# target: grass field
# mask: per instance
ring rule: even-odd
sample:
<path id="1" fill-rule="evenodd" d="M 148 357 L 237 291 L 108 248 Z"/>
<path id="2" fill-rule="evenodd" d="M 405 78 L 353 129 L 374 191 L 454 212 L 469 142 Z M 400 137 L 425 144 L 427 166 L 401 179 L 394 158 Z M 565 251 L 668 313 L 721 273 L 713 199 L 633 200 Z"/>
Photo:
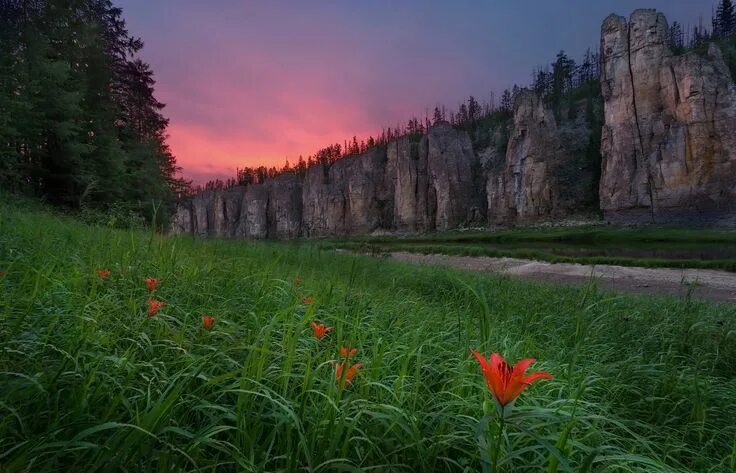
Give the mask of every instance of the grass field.
<path id="1" fill-rule="evenodd" d="M 399 251 L 433 254 L 523 258 L 557 263 L 608 264 L 627 266 L 715 269 L 736 272 L 736 232 L 722 230 L 650 227 L 636 228 L 621 228 L 598 226 L 573 228 L 524 228 L 501 231 L 454 231 L 431 233 L 415 236 L 360 236 L 337 240 L 324 240 L 318 243 L 323 248 L 339 248 L 357 252 L 376 253 Z"/>
<path id="2" fill-rule="evenodd" d="M 488 459 L 498 445 L 497 471 L 652 472 L 734 472 L 736 463 L 736 308 L 689 301 L 612 295 L 589 288 L 565 288 L 438 268 L 418 267 L 366 257 L 334 254 L 311 244 L 276 244 L 168 238 L 146 232 L 89 227 L 5 197 L 0 200 L 0 419 L 0 471 L 133 471 L 137 472 L 316 471 L 492 471 Z M 555 379 L 536 383 L 520 396 L 499 444 L 491 431 L 496 419 L 479 366 L 469 350 L 498 351 L 512 361 L 531 356 L 539 359 L 531 369 L 548 371 Z M 363 364 L 352 384 L 342 389 L 331 363 L 342 345 L 358 348 L 353 360 Z M 335 328 L 319 341 L 309 326 L 314 320 Z M 146 316 L 148 297 L 167 303 L 154 317 Z M 147 276 L 162 279 L 154 295 L 145 288 Z M 213 329 L 204 329 L 201 316 L 215 317 Z M 102 267 L 111 271 L 105 280 L 97 274 Z"/>

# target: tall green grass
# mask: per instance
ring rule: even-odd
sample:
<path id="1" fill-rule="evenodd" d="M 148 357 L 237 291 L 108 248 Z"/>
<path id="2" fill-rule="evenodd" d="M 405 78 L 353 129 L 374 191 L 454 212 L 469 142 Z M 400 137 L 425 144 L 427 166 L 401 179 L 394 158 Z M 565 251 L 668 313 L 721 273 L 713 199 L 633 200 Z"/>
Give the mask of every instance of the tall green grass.
<path id="1" fill-rule="evenodd" d="M 323 251 L 312 245 L 203 241 L 83 225 L 4 198 L 0 202 L 0 286 L 0 472 L 88 471 L 478 471 L 486 468 L 489 434 L 483 405 L 489 398 L 480 370 L 468 349 L 502 352 L 511 362 L 528 355 L 539 359 L 534 367 L 554 374 L 554 381 L 537 383 L 520 397 L 500 451 L 500 471 L 729 472 L 736 464 L 736 308 L 684 300 L 620 296 L 589 288 L 566 288 Z M 351 387 L 339 389 L 331 363 L 343 345 L 356 347 L 363 368 Z M 155 318 L 146 317 L 146 276 L 163 279 L 156 296 L 168 304 Z M 315 341 L 309 325 L 314 319 L 336 328 L 323 340 Z M 203 330 L 200 318 L 207 313 L 218 319 L 212 331 Z M 112 274 L 102 281 L 95 272 L 105 266 Z"/>

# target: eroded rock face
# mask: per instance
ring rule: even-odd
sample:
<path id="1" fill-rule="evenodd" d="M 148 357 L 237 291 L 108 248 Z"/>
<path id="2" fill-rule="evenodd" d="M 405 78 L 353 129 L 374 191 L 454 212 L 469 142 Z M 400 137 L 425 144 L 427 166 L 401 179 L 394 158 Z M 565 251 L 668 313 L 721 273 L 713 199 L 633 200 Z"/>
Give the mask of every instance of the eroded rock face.
<path id="1" fill-rule="evenodd" d="M 389 168 L 392 173 L 390 180 L 394 193 L 393 228 L 403 232 L 411 232 L 424 231 L 434 226 L 434 217 L 430 218 L 428 197 L 429 193 L 429 186 L 426 157 L 422 159 L 419 154 L 419 144 L 408 137 L 403 137 L 390 143 L 387 148 L 387 153 Z"/>
<path id="2" fill-rule="evenodd" d="M 334 180 L 343 178 L 342 168 L 327 167 L 323 165 L 317 165 L 308 169 L 305 177 L 302 196 L 303 210 L 303 226 L 304 236 L 309 237 L 342 234 L 346 233 L 346 198 L 344 192 L 344 182 Z"/>
<path id="3" fill-rule="evenodd" d="M 428 229 L 447 230 L 468 224 L 477 219 L 478 202 L 473 193 L 474 184 L 473 180 L 474 164 L 480 162 L 473 151 L 470 139 L 466 132 L 458 132 L 449 123 L 443 122 L 432 127 L 419 144 L 419 159 L 426 159 L 429 188 L 427 197 L 428 217 L 430 221 L 434 218 L 433 227 Z"/>
<path id="4" fill-rule="evenodd" d="M 442 122 L 435 125 L 418 141 L 405 137 L 390 143 L 387 150 L 388 164 L 387 169 L 393 174 L 389 180 L 393 188 L 393 228 L 405 232 L 420 232 L 438 229 L 443 230 L 454 228 L 478 221 L 485 212 L 485 198 L 476 192 L 474 180 L 481 171 L 479 158 L 473 151 L 470 139 L 466 132 L 459 132 L 448 123 Z"/>
<path id="5" fill-rule="evenodd" d="M 393 210 L 393 191 L 390 178 L 387 172 L 387 158 L 385 149 L 376 148 L 360 155 L 346 157 L 334 163 L 328 168 L 322 165 L 313 166 L 307 172 L 304 182 L 302 197 L 304 235 L 309 237 L 368 233 L 381 228 L 390 228 Z"/>
<path id="6" fill-rule="evenodd" d="M 264 183 L 246 186 L 238 186 L 227 190 L 202 192 L 191 199 L 179 204 L 172 220 L 171 232 L 175 234 L 191 234 L 203 237 L 250 239 L 259 239 L 272 238 L 277 239 L 295 238 L 301 235 L 302 187 L 301 180 L 294 174 L 285 174 Z"/>
<path id="7" fill-rule="evenodd" d="M 605 111 L 601 152 L 603 159 L 600 189 L 601 207 L 607 220 L 614 222 L 708 222 L 733 216 L 736 185 L 736 88 L 717 46 L 711 45 L 705 57 L 692 52 L 679 56 L 674 56 L 667 43 L 668 29 L 666 18 L 653 10 L 636 10 L 628 22 L 622 17 L 613 15 L 605 20 L 602 30 L 602 74 L 601 81 Z"/>
<path id="8" fill-rule="evenodd" d="M 178 233 L 192 233 L 196 235 L 255 239 L 335 236 L 383 231 L 419 232 L 450 229 L 471 225 L 485 225 L 488 214 L 507 223 L 529 216 L 541 218 L 548 215 L 560 199 L 550 189 L 558 181 L 551 181 L 558 149 L 564 149 L 555 133 L 562 133 L 554 124 L 554 118 L 530 95 L 529 102 L 516 108 L 516 133 L 509 148 L 507 172 L 488 178 L 488 200 L 486 195 L 484 163 L 498 159 L 492 148 L 476 155 L 467 132 L 455 130 L 449 123 L 437 123 L 422 137 L 403 137 L 388 144 L 386 148 L 376 148 L 360 155 L 346 157 L 329 166 L 317 165 L 309 168 L 305 176 L 285 174 L 264 183 L 218 192 L 205 192 L 196 196 L 178 212 L 172 230 Z"/>
<path id="9" fill-rule="evenodd" d="M 241 211 L 241 218 L 238 223 L 237 234 L 249 239 L 264 239 L 268 237 L 268 224 L 267 217 L 268 213 L 269 191 L 268 183 L 249 185 L 245 189 L 245 194 L 242 202 Z"/>
<path id="10" fill-rule="evenodd" d="M 173 214 L 171 224 L 171 232 L 174 234 L 189 234 L 193 233 L 193 226 L 191 202 L 185 201 L 178 204 Z"/>
<path id="11" fill-rule="evenodd" d="M 267 238 L 284 239 L 298 238 L 301 234 L 302 220 L 302 182 L 295 174 L 285 174 L 272 179 L 267 183 L 268 187 L 267 224 L 268 229 Z"/>
<path id="12" fill-rule="evenodd" d="M 486 184 L 489 223 L 498 225 L 529 223 L 567 216 L 591 207 L 594 200 L 593 186 L 577 185 L 592 180 L 592 171 L 585 161 L 585 149 L 590 137 L 590 131 L 581 112 L 576 115 L 580 118 L 573 120 L 567 119 L 558 124 L 553 113 L 533 91 L 523 90 L 515 102 L 512 133 L 507 148 L 504 166 L 500 169 L 490 170 Z"/>

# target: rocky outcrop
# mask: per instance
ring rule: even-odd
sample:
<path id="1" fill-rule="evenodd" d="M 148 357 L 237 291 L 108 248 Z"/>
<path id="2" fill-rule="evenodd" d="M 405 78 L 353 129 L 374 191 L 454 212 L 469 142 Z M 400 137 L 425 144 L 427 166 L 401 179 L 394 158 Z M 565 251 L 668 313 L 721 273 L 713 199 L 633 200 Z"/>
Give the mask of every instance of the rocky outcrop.
<path id="1" fill-rule="evenodd" d="M 378 147 L 359 155 L 348 156 L 328 166 L 321 164 L 310 167 L 303 177 L 290 173 L 280 175 L 263 183 L 221 191 L 202 192 L 177 208 L 171 227 L 172 232 L 208 236 L 256 239 L 334 236 L 352 234 L 365 234 L 381 230 L 422 231 L 453 228 L 482 219 L 478 216 L 485 213 L 485 197 L 474 192 L 473 181 L 479 168 L 467 133 L 458 131 L 446 123 L 439 123 L 420 139 L 404 137 L 383 148 Z"/>
<path id="2" fill-rule="evenodd" d="M 602 105 L 591 94 L 579 103 L 558 102 L 553 112 L 532 91 L 524 90 L 516 97 L 512 120 L 473 129 L 472 136 L 441 121 L 421 136 L 405 136 L 360 155 L 348 156 L 332 164 L 311 166 L 304 175 L 288 173 L 259 184 L 201 193 L 176 208 L 171 231 L 206 236 L 259 239 L 334 236 L 382 231 L 421 232 L 471 226 L 528 224 L 582 214 L 588 215 L 600 206 L 607 220 L 618 223 L 663 222 L 697 223 L 736 218 L 736 86 L 717 46 L 712 44 L 704 56 L 693 51 L 676 57 L 668 46 L 669 29 L 665 17 L 653 10 L 636 10 L 629 20 L 613 15 L 606 19 L 601 32 Z M 604 114 L 602 131 L 598 124 Z"/>
<path id="3" fill-rule="evenodd" d="M 554 114 L 535 93 L 529 90 L 522 90 L 515 103 L 512 131 L 505 157 L 505 165 L 497 170 L 491 170 L 488 174 L 486 189 L 489 222 L 496 225 L 523 224 L 564 217 L 591 208 L 594 204 L 594 195 L 592 181 L 594 174 L 590 163 L 585 162 L 585 150 L 590 138 L 590 129 L 585 121 L 583 113 L 576 113 L 577 119 L 567 119 L 558 124 Z"/>
<path id="4" fill-rule="evenodd" d="M 255 239 L 277 238 L 282 239 L 295 238 L 301 235 L 301 206 L 302 184 L 295 174 L 284 174 L 264 183 L 245 186 L 238 186 L 224 191 L 210 191 L 199 193 L 190 200 L 180 203 L 172 219 L 171 232 L 177 234 L 192 234 L 203 237 Z"/>
<path id="5" fill-rule="evenodd" d="M 605 110 L 601 152 L 603 157 L 600 191 L 601 207 L 607 220 L 620 223 L 651 222 L 709 222 L 733 215 L 736 187 L 736 87 L 716 45 L 711 45 L 704 57 L 693 51 L 676 57 L 668 46 L 668 26 L 665 17 L 653 10 L 636 10 L 627 23 L 625 18 L 613 15 L 605 20 L 602 30 L 602 74 L 601 81 Z"/>
<path id="6" fill-rule="evenodd" d="M 474 190 L 475 173 L 480 173 L 479 158 L 473 151 L 471 140 L 466 132 L 459 132 L 446 123 L 438 123 L 418 140 L 410 137 L 404 137 L 389 144 L 387 154 L 394 196 L 393 227 L 399 231 L 410 232 L 449 229 L 483 221 L 485 212 L 485 199 Z"/>
<path id="7" fill-rule="evenodd" d="M 301 236 L 302 218 L 302 182 L 296 174 L 285 174 L 268 181 L 267 229 L 267 238 L 290 239 Z"/>
<path id="8" fill-rule="evenodd" d="M 391 172 L 391 181 L 394 192 L 393 227 L 398 231 L 411 233 L 429 230 L 434 227 L 434 216 L 431 211 L 435 206 L 434 192 L 430 192 L 426 159 L 420 159 L 419 148 L 419 142 L 409 137 L 404 137 L 389 144 L 387 150 L 388 165 Z"/>
<path id="9" fill-rule="evenodd" d="M 429 130 L 419 143 L 419 160 L 425 160 L 429 187 L 427 196 L 428 218 L 433 227 L 428 229 L 446 230 L 466 225 L 479 218 L 478 201 L 473 194 L 473 174 L 478 158 L 473 151 L 471 140 L 466 132 L 457 132 L 447 123 L 440 123 Z"/>
<path id="10" fill-rule="evenodd" d="M 385 149 L 375 148 L 361 155 L 348 156 L 327 167 L 321 164 L 309 168 L 305 178 L 302 199 L 304 207 L 303 218 L 304 236 L 308 237 L 368 233 L 380 228 L 390 228 L 393 208 L 393 192 L 392 183 L 386 171 L 387 158 Z"/>

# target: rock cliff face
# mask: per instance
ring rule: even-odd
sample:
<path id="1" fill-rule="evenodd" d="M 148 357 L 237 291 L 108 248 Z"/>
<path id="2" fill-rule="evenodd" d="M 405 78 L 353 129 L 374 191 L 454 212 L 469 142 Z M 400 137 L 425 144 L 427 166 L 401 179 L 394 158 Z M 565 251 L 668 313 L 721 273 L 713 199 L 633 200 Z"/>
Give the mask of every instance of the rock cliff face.
<path id="1" fill-rule="evenodd" d="M 355 233 L 368 233 L 380 228 L 390 228 L 392 216 L 393 198 L 392 183 L 386 173 L 387 158 L 386 151 L 382 149 L 373 149 L 364 154 L 347 157 L 338 161 L 328 168 L 322 165 L 313 166 L 308 170 L 304 181 L 303 200 L 303 220 L 304 236 L 310 237 L 348 234 Z"/>
<path id="2" fill-rule="evenodd" d="M 418 142 L 413 142 L 408 136 L 388 144 L 387 150 L 388 168 L 391 172 L 390 181 L 394 190 L 393 227 L 400 231 L 409 232 L 425 231 L 433 226 L 434 217 L 430 217 L 429 207 L 434 207 L 434 202 L 428 202 L 429 188 L 426 160 L 420 159 Z"/>
<path id="3" fill-rule="evenodd" d="M 736 189 L 736 88 L 717 46 L 711 45 L 705 58 L 692 51 L 680 56 L 674 56 L 667 44 L 668 28 L 665 17 L 653 10 L 636 10 L 628 22 L 622 17 L 613 15 L 605 20 L 602 30 L 602 73 L 601 82 L 605 108 L 605 122 L 602 135 L 602 173 L 600 187 L 601 207 L 607 220 L 622 223 L 647 222 L 704 222 L 713 221 L 733 214 Z"/>
<path id="4" fill-rule="evenodd" d="M 445 122 L 432 127 L 420 140 L 405 137 L 391 143 L 385 148 L 375 148 L 363 154 L 345 157 L 330 166 L 318 165 L 309 168 L 303 178 L 293 174 L 285 174 L 263 183 L 221 191 L 203 192 L 179 206 L 173 219 L 172 232 L 217 237 L 244 238 L 248 239 L 314 237 L 369 233 L 379 230 L 397 230 L 411 232 L 454 228 L 480 220 L 485 197 L 474 193 L 473 184 L 478 161 L 467 133 L 458 131 Z"/>
<path id="5" fill-rule="evenodd" d="M 428 203 L 430 229 L 445 230 L 469 224 L 477 219 L 478 207 L 473 191 L 473 167 L 479 161 L 473 150 L 471 140 L 467 133 L 457 133 L 448 123 L 441 123 L 431 128 L 419 143 L 419 154 L 420 160 L 426 161 L 429 188 L 426 199 Z"/>
<path id="6" fill-rule="evenodd" d="M 478 167 L 479 159 L 473 151 L 472 144 L 467 133 L 455 131 L 448 123 L 440 123 L 433 127 L 418 141 L 405 137 L 389 144 L 387 152 L 389 177 L 393 190 L 393 229 L 411 232 L 435 230 L 443 230 L 480 222 L 479 196 L 474 192 L 473 185 L 474 173 L 479 172 Z"/>
<path id="7" fill-rule="evenodd" d="M 736 216 L 736 86 L 717 46 L 711 46 L 705 56 L 692 52 L 676 57 L 668 46 L 668 27 L 665 17 L 653 10 L 637 10 L 628 20 L 612 14 L 603 24 L 601 46 L 604 127 L 590 128 L 599 121 L 590 100 L 565 105 L 569 109 L 551 111 L 533 92 L 523 90 L 515 99 L 513 119 L 491 129 L 474 129 L 473 137 L 441 121 L 420 137 L 404 137 L 360 155 L 346 157 L 329 166 L 312 166 L 304 176 L 285 174 L 261 184 L 215 192 L 204 192 L 179 206 L 173 218 L 172 232 L 217 237 L 259 239 L 334 236 L 382 231 L 421 232 L 470 226 L 523 224 L 558 219 L 600 208 L 609 221 L 620 223 L 665 222 L 707 222 Z M 601 157 L 596 153 L 598 131 L 601 135 Z"/>
<path id="8" fill-rule="evenodd" d="M 590 186 L 580 186 L 579 182 L 590 182 L 593 178 L 589 163 L 585 163 L 585 149 L 590 137 L 590 130 L 582 117 L 575 120 L 563 120 L 559 126 L 553 112 L 544 106 L 540 98 L 533 91 L 523 90 L 516 100 L 512 132 L 507 148 L 504 167 L 499 171 L 489 171 L 486 187 L 489 223 L 496 224 L 530 223 L 568 216 L 579 210 L 590 208 L 594 196 Z"/>

